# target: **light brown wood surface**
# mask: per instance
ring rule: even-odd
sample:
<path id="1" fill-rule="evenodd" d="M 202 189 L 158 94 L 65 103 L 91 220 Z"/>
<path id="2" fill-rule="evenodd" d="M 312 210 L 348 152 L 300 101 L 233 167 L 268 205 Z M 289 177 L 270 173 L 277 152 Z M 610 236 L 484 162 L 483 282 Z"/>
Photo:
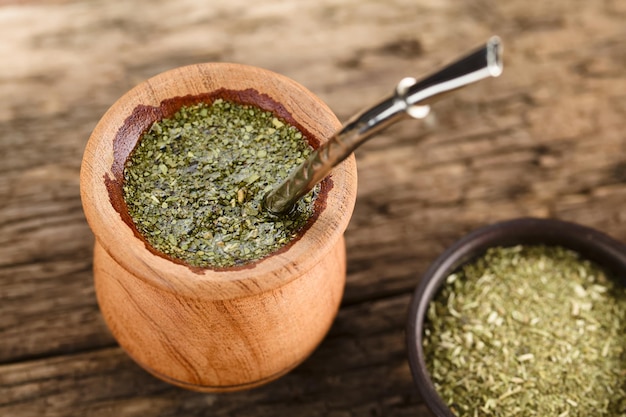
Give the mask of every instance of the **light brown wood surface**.
<path id="1" fill-rule="evenodd" d="M 403 1 L 322 0 L 314 2 L 270 0 L 258 3 L 246 1 L 8 1 L 0 1 L 0 344 L 0 416 L 279 416 L 429 416 L 413 387 L 404 346 L 405 311 L 421 274 L 444 248 L 470 230 L 495 221 L 530 215 L 576 221 L 626 242 L 626 4 L 619 0 L 491 1 L 487 0 Z M 389 93 L 401 77 L 423 75 L 494 35 L 502 37 L 504 44 L 504 75 L 464 90 L 434 105 L 431 119 L 394 126 L 356 151 L 359 176 L 357 204 L 346 235 L 348 275 L 342 306 L 328 336 L 310 358 L 292 372 L 267 386 L 236 394 L 198 394 L 163 383 L 136 366 L 116 344 L 97 309 L 92 278 L 93 236 L 84 218 L 79 195 L 79 167 L 87 139 L 101 116 L 120 96 L 146 78 L 175 67 L 206 61 L 238 62 L 270 69 L 296 80 L 321 98 L 342 120 Z"/>

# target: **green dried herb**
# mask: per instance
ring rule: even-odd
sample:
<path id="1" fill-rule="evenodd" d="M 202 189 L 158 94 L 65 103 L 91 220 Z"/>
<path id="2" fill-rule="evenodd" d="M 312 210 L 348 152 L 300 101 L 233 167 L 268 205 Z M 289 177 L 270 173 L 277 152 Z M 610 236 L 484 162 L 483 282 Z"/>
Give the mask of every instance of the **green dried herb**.
<path id="1" fill-rule="evenodd" d="M 517 246 L 508 248 L 492 248 L 482 257 L 449 276 L 447 282 L 429 306 L 423 344 L 428 368 L 439 394 L 458 416 L 542 416 L 566 417 L 579 416 L 626 416 L 626 289 L 608 279 L 600 268 L 572 251 L 555 246 Z"/>
<path id="2" fill-rule="evenodd" d="M 276 117 L 271 113 L 252 106 L 237 104 L 219 99 L 210 104 L 203 103 L 182 108 L 172 117 L 154 123 L 127 160 L 124 171 L 124 199 L 136 227 L 156 250 L 195 266 L 225 267 L 244 264 L 264 257 L 291 241 L 312 215 L 314 201 L 318 188 L 301 200 L 290 215 L 275 216 L 262 209 L 261 202 L 265 193 L 308 157 L 312 150 L 299 130 Z"/>

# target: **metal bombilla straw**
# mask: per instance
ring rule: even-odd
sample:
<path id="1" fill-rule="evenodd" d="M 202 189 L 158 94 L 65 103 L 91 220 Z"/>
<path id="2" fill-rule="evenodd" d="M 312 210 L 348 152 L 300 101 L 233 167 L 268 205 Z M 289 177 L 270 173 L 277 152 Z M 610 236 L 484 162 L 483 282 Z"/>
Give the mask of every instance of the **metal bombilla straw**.
<path id="1" fill-rule="evenodd" d="M 429 104 L 447 93 L 489 77 L 498 77 L 502 72 L 502 45 L 499 37 L 491 37 L 484 46 L 425 78 L 419 81 L 412 78 L 404 78 L 397 84 L 394 95 L 355 116 L 327 142 L 316 150 L 281 183 L 264 196 L 263 207 L 272 213 L 277 214 L 289 212 L 296 202 L 327 176 L 333 168 L 347 157 L 359 146 L 372 136 L 390 125 L 408 117 L 422 119 L 427 116 L 430 110 Z"/>

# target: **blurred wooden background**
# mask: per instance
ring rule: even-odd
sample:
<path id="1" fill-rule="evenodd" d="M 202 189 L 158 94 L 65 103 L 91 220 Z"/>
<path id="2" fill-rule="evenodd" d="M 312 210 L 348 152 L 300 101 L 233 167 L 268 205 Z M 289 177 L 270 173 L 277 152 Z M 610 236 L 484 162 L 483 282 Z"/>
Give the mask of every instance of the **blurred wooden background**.
<path id="1" fill-rule="evenodd" d="M 404 341 L 407 305 L 422 273 L 443 249 L 471 229 L 501 220 L 524 216 L 554 217 L 592 226 L 626 242 L 626 13 L 626 2 L 619 0 L 508 0 L 428 0 L 208 1 L 0 0 L 0 415 L 7 416 L 430 416 L 412 384 Z M 505 74 L 460 92 L 434 105 L 434 116 L 424 122 L 410 121 L 393 127 L 358 150 L 359 196 L 348 234 L 348 281 L 341 311 L 328 337 L 309 360 L 280 380 L 249 392 L 223 395 L 199 394 L 174 388 L 147 375 L 118 348 L 100 317 L 92 286 L 91 257 L 93 238 L 81 211 L 78 176 L 84 146 L 98 119 L 118 97 L 142 80 L 170 68 L 205 61 L 238 62 L 268 68 L 297 80 L 323 99 L 342 120 L 390 93 L 402 76 L 422 76 L 498 34 L 505 44 Z"/>

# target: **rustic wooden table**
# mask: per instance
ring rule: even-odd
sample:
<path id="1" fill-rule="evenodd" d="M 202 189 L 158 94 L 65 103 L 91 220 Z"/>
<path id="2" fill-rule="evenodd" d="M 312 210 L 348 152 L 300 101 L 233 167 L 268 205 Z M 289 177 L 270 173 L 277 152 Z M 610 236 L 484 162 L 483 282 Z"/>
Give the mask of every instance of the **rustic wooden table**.
<path id="1" fill-rule="evenodd" d="M 284 0 L 172 1 L 0 0 L 0 415 L 8 416 L 429 416 L 413 386 L 404 341 L 407 306 L 421 274 L 443 249 L 471 229 L 501 220 L 525 216 L 554 217 L 592 226 L 626 242 L 626 2 L 618 0 L 495 1 L 491 0 L 405 1 L 320 0 L 308 3 Z M 232 61 L 268 68 L 293 78 L 323 98 L 342 120 L 389 93 L 400 77 L 423 75 L 496 34 L 502 37 L 505 47 L 504 76 L 468 88 L 434 106 L 435 115 L 424 122 L 406 122 L 390 129 L 358 150 L 359 196 L 347 234 L 348 280 L 341 310 L 329 335 L 311 358 L 279 381 L 247 392 L 219 395 L 194 393 L 167 385 L 138 368 L 118 347 L 103 322 L 95 300 L 91 273 L 93 237 L 81 211 L 78 174 L 84 146 L 97 120 L 120 95 L 145 78 L 176 66 L 207 61 Z"/>

